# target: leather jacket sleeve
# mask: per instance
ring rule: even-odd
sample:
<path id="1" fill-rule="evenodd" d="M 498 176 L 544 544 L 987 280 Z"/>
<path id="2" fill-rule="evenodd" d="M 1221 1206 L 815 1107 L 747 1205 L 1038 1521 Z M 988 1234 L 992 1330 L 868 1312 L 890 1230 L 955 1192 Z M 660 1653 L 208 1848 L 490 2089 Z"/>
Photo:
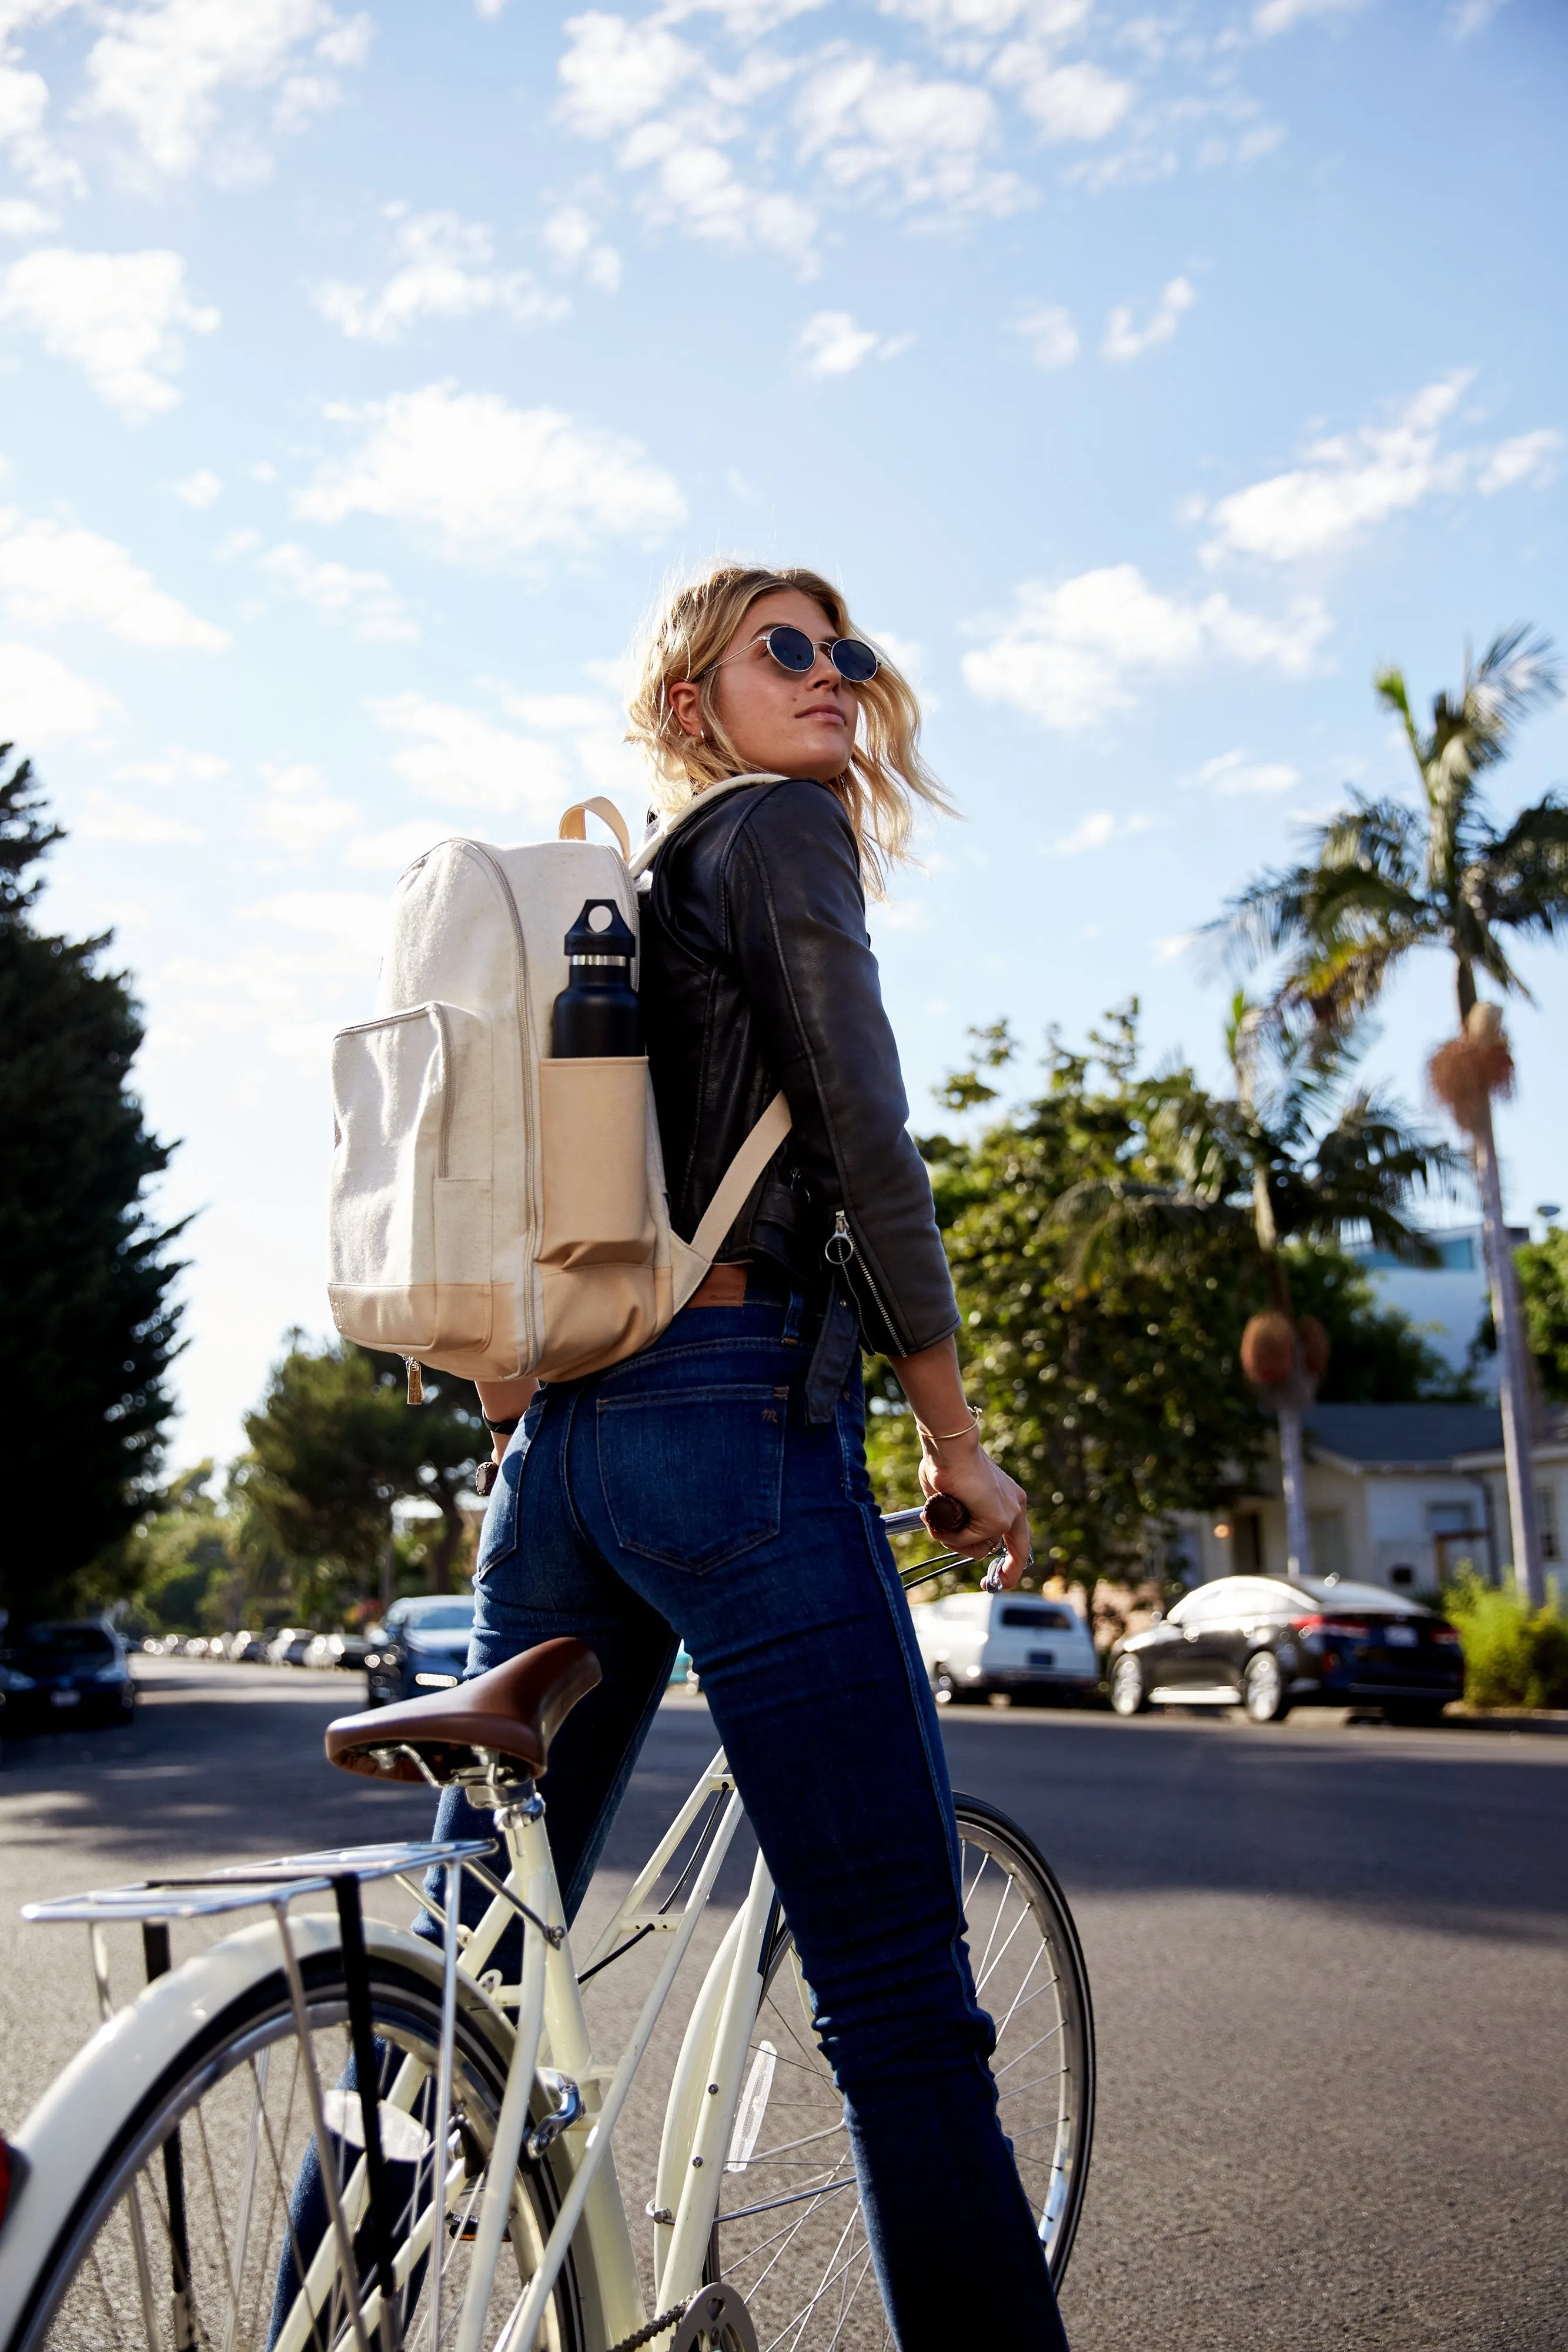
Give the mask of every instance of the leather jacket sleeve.
<path id="1" fill-rule="evenodd" d="M 799 779 L 757 793 L 735 832 L 725 865 L 726 940 L 766 1055 L 789 1102 L 794 1129 L 785 1150 L 832 1227 L 841 1210 L 851 1248 L 841 1255 L 868 1347 L 894 1355 L 912 1354 L 955 1331 L 958 1317 L 925 1165 L 905 1124 L 908 1113 L 895 1042 L 883 1005 L 877 966 L 866 934 L 864 900 L 853 830 L 842 805 L 826 787 Z"/>

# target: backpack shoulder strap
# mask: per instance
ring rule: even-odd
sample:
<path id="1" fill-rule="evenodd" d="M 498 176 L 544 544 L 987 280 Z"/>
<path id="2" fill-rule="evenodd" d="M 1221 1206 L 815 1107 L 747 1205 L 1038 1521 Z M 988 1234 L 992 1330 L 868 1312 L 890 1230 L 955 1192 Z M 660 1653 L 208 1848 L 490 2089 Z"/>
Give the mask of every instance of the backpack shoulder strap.
<path id="1" fill-rule="evenodd" d="M 692 1238 L 690 1248 L 706 1263 L 710 1261 L 768 1164 L 789 1131 L 792 1118 L 782 1089 L 770 1101 L 737 1150 L 719 1183 Z"/>
<path id="2" fill-rule="evenodd" d="M 759 783 L 784 781 L 782 772 L 758 772 L 724 779 L 708 786 L 674 812 L 648 836 L 627 862 L 633 880 L 644 873 L 672 835 L 691 818 L 709 807 L 715 801 L 738 789 Z"/>

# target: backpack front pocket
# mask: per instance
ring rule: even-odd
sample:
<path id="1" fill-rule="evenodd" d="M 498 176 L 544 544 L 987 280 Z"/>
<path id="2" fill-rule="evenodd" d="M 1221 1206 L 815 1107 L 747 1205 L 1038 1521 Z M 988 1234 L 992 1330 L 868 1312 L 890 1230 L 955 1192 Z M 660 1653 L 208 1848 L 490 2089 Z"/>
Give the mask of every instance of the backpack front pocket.
<path id="1" fill-rule="evenodd" d="M 538 1068 L 543 1215 L 538 1260 L 545 1266 L 574 1269 L 600 1265 L 651 1262 L 655 1241 L 647 1176 L 648 1066 L 646 1056 L 541 1059 Z"/>
<path id="2" fill-rule="evenodd" d="M 430 1360 L 488 1346 L 495 1315 L 492 1256 L 492 1079 L 489 1023 L 459 1006 L 432 1003 L 342 1031 L 334 1040 L 332 1068 L 335 1125 L 329 1294 L 339 1331 L 364 1345 Z"/>

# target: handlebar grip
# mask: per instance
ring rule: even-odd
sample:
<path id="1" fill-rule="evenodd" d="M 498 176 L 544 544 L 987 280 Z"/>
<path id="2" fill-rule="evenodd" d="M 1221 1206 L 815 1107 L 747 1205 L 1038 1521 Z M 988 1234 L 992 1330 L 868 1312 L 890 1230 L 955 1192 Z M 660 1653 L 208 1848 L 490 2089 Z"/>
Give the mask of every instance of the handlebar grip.
<path id="1" fill-rule="evenodd" d="M 959 1533 L 969 1525 L 970 1516 L 967 1507 L 957 1496 L 939 1493 L 928 1498 L 923 1513 L 927 1528 L 932 1535 L 950 1537 Z"/>

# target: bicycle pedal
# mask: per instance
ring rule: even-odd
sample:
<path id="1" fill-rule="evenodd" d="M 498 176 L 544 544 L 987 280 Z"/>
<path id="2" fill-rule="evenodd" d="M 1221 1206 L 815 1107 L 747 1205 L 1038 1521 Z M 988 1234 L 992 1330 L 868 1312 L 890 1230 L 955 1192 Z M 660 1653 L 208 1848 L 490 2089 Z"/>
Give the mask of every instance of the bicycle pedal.
<path id="1" fill-rule="evenodd" d="M 448 2217 L 447 2227 L 448 2237 L 455 2242 L 472 2242 L 477 2238 L 479 2227 L 479 2215 L 477 2210 L 472 2210 L 466 2214 L 453 2214 Z M 502 2243 L 510 2243 L 511 2231 L 509 2221 L 503 2233 Z"/>

